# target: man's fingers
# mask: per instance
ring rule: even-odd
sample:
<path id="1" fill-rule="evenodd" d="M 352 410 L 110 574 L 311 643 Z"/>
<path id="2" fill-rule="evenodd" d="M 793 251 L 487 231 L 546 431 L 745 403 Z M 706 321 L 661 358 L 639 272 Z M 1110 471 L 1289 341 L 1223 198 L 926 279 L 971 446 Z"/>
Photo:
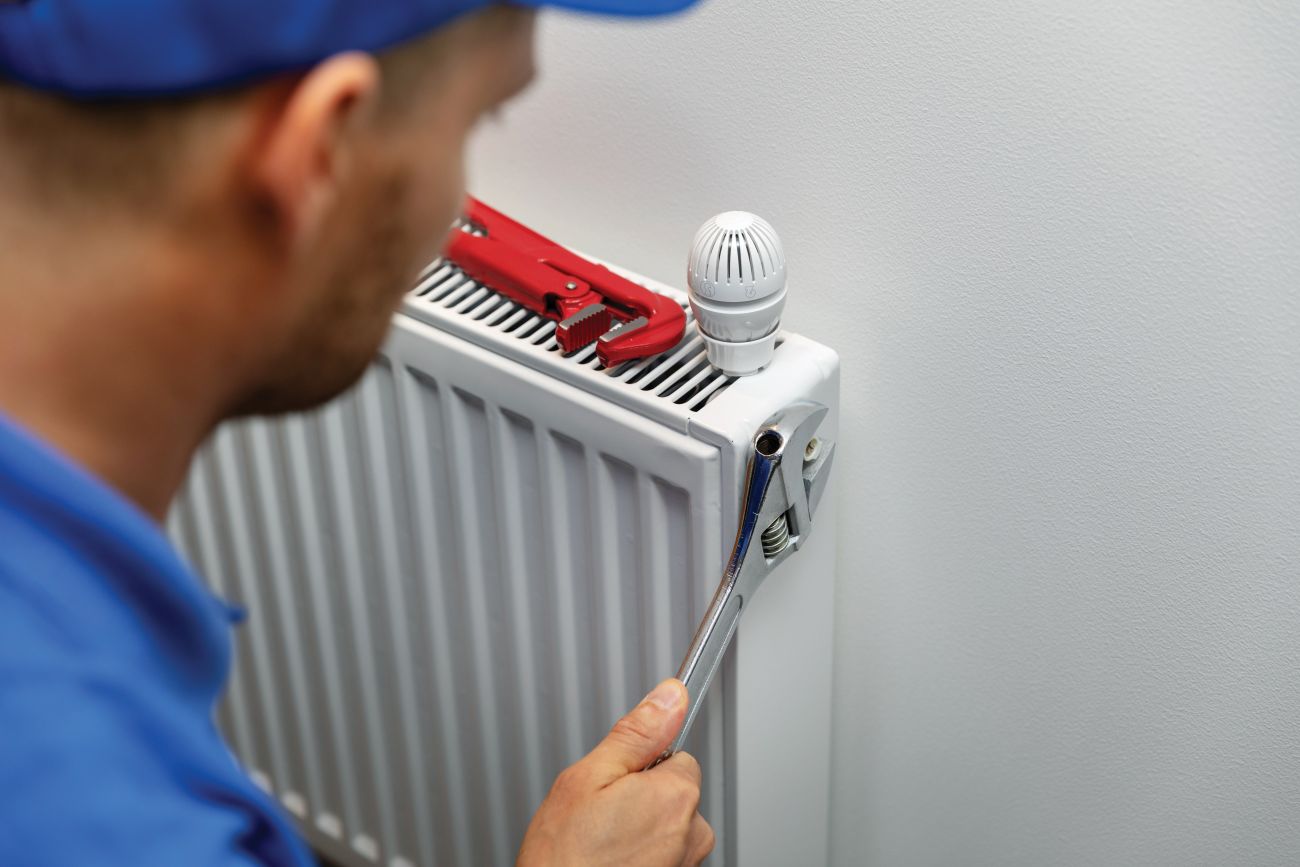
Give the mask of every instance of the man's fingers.
<path id="1" fill-rule="evenodd" d="M 712 851 L 715 845 L 715 836 L 711 827 L 698 812 L 694 815 L 688 835 L 686 850 L 687 854 L 682 863 L 683 867 L 697 867 Z"/>
<path id="2" fill-rule="evenodd" d="M 679 752 L 646 773 L 653 774 L 673 774 L 679 776 L 698 789 L 702 780 L 702 772 L 698 761 L 688 753 Z"/>
<path id="3" fill-rule="evenodd" d="M 685 686 L 677 679 L 669 679 L 659 684 L 642 702 L 615 725 L 609 734 L 581 763 L 596 787 L 602 787 L 623 776 L 643 769 L 666 749 L 680 730 L 684 720 L 688 698 Z"/>

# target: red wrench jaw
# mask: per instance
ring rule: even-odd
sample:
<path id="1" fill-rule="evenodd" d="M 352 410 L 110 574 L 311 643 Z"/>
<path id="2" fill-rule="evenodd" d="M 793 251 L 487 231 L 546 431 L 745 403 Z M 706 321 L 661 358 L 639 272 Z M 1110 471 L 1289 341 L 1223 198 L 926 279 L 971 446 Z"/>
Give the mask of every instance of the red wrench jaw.
<path id="1" fill-rule="evenodd" d="M 609 308 L 602 304 L 593 304 L 564 319 L 557 325 L 555 333 L 557 342 L 566 354 L 574 352 L 592 343 L 609 331 L 615 320 Z"/>
<path id="2" fill-rule="evenodd" d="M 680 342 L 685 330 L 685 314 L 679 303 L 622 277 L 603 265 L 588 261 L 563 248 L 547 257 L 547 263 L 591 287 L 604 301 L 604 327 L 597 329 L 593 326 L 598 320 L 595 316 L 563 335 L 557 330 L 557 338 L 566 352 L 574 352 L 597 339 L 597 355 L 603 365 L 608 367 L 670 350 Z"/>
<path id="3" fill-rule="evenodd" d="M 685 327 L 685 314 L 681 307 L 669 299 L 659 296 L 666 303 L 655 308 L 651 317 L 640 317 L 630 322 L 623 328 L 600 337 L 597 343 L 597 355 L 602 364 L 608 368 L 629 361 L 669 351 L 681 341 Z"/>

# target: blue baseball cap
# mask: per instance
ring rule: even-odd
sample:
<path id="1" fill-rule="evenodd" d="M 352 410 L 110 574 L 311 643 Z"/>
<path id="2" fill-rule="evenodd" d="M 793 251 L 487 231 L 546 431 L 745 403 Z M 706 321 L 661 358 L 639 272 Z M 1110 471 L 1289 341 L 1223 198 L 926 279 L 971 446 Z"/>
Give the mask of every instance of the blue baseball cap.
<path id="1" fill-rule="evenodd" d="M 77 97 L 148 97 L 191 92 L 239 83 L 309 66 L 329 56 L 347 50 L 379 51 L 434 29 L 463 14 L 495 4 L 496 0 L 0 0 L 0 74 L 35 88 Z M 693 4 L 696 0 L 510 0 L 514 5 L 563 7 L 590 12 L 630 16 L 648 16 L 676 12 Z"/>

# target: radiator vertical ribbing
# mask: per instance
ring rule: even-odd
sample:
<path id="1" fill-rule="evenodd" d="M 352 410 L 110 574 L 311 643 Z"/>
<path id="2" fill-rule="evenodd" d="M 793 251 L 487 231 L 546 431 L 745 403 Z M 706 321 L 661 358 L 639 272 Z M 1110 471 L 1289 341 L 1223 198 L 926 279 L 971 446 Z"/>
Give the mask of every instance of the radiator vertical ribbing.
<path id="1" fill-rule="evenodd" d="M 302 587 L 297 606 L 303 623 L 311 626 L 303 630 L 307 658 L 312 661 L 310 685 L 312 720 L 320 735 L 317 741 L 321 754 L 322 804 L 330 806 L 313 817 L 317 827 L 330 836 L 339 836 L 343 826 L 360 827 L 359 785 L 354 764 L 344 759 L 349 753 L 348 706 L 335 613 L 329 594 L 332 559 L 328 557 L 319 505 L 321 500 L 318 476 L 324 471 L 319 462 L 319 425 L 297 418 L 283 422 L 284 466 L 287 482 L 284 493 L 297 540 L 298 583 L 290 586 Z"/>
<path id="2" fill-rule="evenodd" d="M 219 720 L 241 760 L 301 821 L 313 842 L 333 858 L 356 865 L 510 864 L 532 812 L 559 771 L 586 752 L 655 682 L 674 671 L 712 589 L 723 543 L 717 451 L 619 408 L 566 402 L 536 383 L 504 388 L 489 380 L 517 376 L 398 343 L 348 396 L 319 412 L 280 421 L 249 420 L 225 427 L 204 449 L 171 520 L 172 536 L 219 593 L 250 611 L 237 633 L 236 672 Z M 722 701 L 718 689 L 691 746 L 706 768 L 704 812 L 724 837 Z"/>

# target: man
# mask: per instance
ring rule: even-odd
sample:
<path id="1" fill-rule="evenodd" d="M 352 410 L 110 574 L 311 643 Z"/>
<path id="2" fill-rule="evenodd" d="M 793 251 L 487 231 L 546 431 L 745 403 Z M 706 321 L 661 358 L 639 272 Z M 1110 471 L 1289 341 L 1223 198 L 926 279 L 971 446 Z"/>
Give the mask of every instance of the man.
<path id="1" fill-rule="evenodd" d="M 0 4 L 0 824 L 0 865 L 303 865 L 312 859 L 274 803 L 239 771 L 210 721 L 231 657 L 229 617 L 171 549 L 158 528 L 197 447 L 224 418 L 310 408 L 356 381 L 381 343 L 401 294 L 440 246 L 461 199 L 464 140 L 477 122 L 525 86 L 533 74 L 533 11 L 477 0 L 3 0 Z M 561 774 L 524 838 L 519 864 L 697 864 L 713 847 L 712 831 L 698 813 L 700 767 L 682 754 L 647 772 L 638 772 L 667 745 L 684 718 L 684 687 L 668 680 L 627 716 L 591 754 Z M 569 0 L 561 5 L 635 14 L 672 11 L 691 0 Z"/>

